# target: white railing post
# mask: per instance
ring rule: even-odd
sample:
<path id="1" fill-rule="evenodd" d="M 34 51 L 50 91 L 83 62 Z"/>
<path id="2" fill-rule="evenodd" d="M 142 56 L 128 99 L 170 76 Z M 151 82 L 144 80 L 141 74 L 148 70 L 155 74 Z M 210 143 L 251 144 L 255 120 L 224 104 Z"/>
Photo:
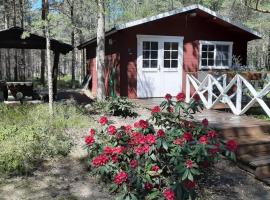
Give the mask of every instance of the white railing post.
<path id="1" fill-rule="evenodd" d="M 212 98 L 213 100 L 213 89 L 212 80 L 210 76 L 207 76 L 208 80 L 208 84 L 207 88 L 208 94 L 207 108 L 210 109 L 213 103 Z"/>
<path id="2" fill-rule="evenodd" d="M 239 75 L 235 75 L 237 76 L 237 82 L 236 86 L 237 84 L 236 97 L 236 108 L 237 114 L 240 113 L 241 113 L 242 105 L 242 93 L 243 95 L 242 90 L 242 81 L 240 76 Z"/>
<path id="3" fill-rule="evenodd" d="M 186 103 L 189 103 L 190 101 L 190 92 L 191 88 L 189 87 L 191 87 L 190 82 L 189 78 L 190 79 L 189 73 L 188 75 L 187 73 L 186 80 L 186 101 L 185 99 Z"/>

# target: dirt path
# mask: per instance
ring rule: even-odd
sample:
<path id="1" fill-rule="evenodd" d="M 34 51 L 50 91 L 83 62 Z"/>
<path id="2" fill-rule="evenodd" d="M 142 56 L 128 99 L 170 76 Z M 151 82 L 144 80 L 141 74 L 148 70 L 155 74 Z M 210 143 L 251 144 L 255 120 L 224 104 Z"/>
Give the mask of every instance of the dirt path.
<path id="1" fill-rule="evenodd" d="M 72 199 L 103 200 L 113 199 L 103 185 L 95 177 L 91 176 L 87 168 L 85 158 L 87 153 L 82 149 L 83 141 L 83 135 L 86 135 L 87 130 L 81 131 L 70 131 L 69 134 L 74 136 L 73 141 L 77 141 L 72 150 L 69 156 L 63 158 L 59 158 L 45 162 L 32 176 L 26 177 L 17 177 L 9 179 L 0 180 L 0 199 L 3 200 L 40 199 L 44 200 L 57 199 Z"/>

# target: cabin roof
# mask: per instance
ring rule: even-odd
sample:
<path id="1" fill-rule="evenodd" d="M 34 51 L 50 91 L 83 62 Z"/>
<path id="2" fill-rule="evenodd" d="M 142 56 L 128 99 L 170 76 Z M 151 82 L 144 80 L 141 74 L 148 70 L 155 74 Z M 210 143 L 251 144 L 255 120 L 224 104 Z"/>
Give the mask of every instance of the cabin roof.
<path id="1" fill-rule="evenodd" d="M 42 36 L 40 36 L 36 34 L 30 33 L 22 28 L 18 27 L 11 27 L 11 28 L 0 30 L 0 48 L 6 48 L 27 49 L 46 49 L 46 38 Z M 73 49 L 72 45 L 67 44 L 54 39 L 51 39 L 51 50 L 57 52 L 59 52 L 63 54 L 67 54 L 69 52 Z M 24 32 L 29 33 L 25 38 L 22 38 Z"/>
<path id="2" fill-rule="evenodd" d="M 161 19 L 169 17 L 174 15 L 187 13 L 192 11 L 199 10 L 198 11 L 216 18 L 220 20 L 224 23 L 239 29 L 249 34 L 250 34 L 251 38 L 254 39 L 261 39 L 261 35 L 257 32 L 239 23 L 233 21 L 227 17 L 221 15 L 216 12 L 209 9 L 203 6 L 198 4 L 193 5 L 177 9 L 163 13 L 153 16 L 148 17 L 141 19 L 132 21 L 124 24 L 118 25 L 106 32 L 106 36 L 110 35 L 121 30 L 127 29 L 136 26 L 155 21 Z M 88 45 L 94 42 L 96 42 L 96 37 L 84 42 L 77 47 L 80 49 L 84 48 Z"/>

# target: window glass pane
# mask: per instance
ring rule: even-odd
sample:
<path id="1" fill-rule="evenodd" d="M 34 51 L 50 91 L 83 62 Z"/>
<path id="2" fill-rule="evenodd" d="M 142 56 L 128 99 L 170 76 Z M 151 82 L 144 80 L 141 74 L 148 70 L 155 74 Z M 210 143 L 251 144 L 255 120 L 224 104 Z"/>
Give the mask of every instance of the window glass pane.
<path id="1" fill-rule="evenodd" d="M 171 59 L 178 59 L 178 51 L 173 51 L 171 55 Z"/>
<path id="2" fill-rule="evenodd" d="M 157 59 L 158 57 L 158 51 L 151 51 L 151 59 Z"/>
<path id="3" fill-rule="evenodd" d="M 170 59 L 170 51 L 164 51 L 164 59 Z"/>
<path id="4" fill-rule="evenodd" d="M 157 60 L 151 60 L 151 68 L 157 68 Z"/>
<path id="5" fill-rule="evenodd" d="M 222 51 L 227 52 L 229 52 L 229 45 L 223 45 Z"/>
<path id="6" fill-rule="evenodd" d="M 202 59 L 201 64 L 203 66 L 207 66 L 207 59 Z"/>
<path id="7" fill-rule="evenodd" d="M 158 42 L 151 42 L 151 50 L 158 50 Z"/>
<path id="8" fill-rule="evenodd" d="M 222 66 L 228 66 L 229 64 L 228 60 L 223 60 L 222 62 Z"/>
<path id="9" fill-rule="evenodd" d="M 164 42 L 164 50 L 170 50 L 170 44 L 172 43 L 168 42 Z"/>
<path id="10" fill-rule="evenodd" d="M 214 45 L 208 45 L 208 51 L 214 51 Z"/>
<path id="11" fill-rule="evenodd" d="M 170 60 L 164 60 L 164 68 L 170 68 Z"/>
<path id="12" fill-rule="evenodd" d="M 143 50 L 150 50 L 150 42 L 143 42 Z"/>
<path id="13" fill-rule="evenodd" d="M 207 58 L 207 52 L 202 52 L 202 58 Z"/>
<path id="14" fill-rule="evenodd" d="M 224 59 L 227 60 L 229 59 L 229 53 L 228 52 L 224 52 L 223 55 L 224 55 Z"/>
<path id="15" fill-rule="evenodd" d="M 216 45 L 216 50 L 218 51 L 222 51 L 222 45 Z"/>
<path id="16" fill-rule="evenodd" d="M 150 56 L 150 51 L 143 51 L 143 59 L 148 59 Z"/>
<path id="17" fill-rule="evenodd" d="M 208 66 L 214 66 L 214 60 L 212 59 L 208 59 Z"/>
<path id="18" fill-rule="evenodd" d="M 222 64 L 221 60 L 216 60 L 216 66 L 222 66 Z"/>
<path id="19" fill-rule="evenodd" d="M 177 68 L 178 66 L 178 60 L 172 60 L 171 63 L 171 68 Z"/>
<path id="20" fill-rule="evenodd" d="M 172 45 L 172 50 L 178 50 L 178 43 L 173 42 Z"/>
<path id="21" fill-rule="evenodd" d="M 149 68 L 149 60 L 143 60 L 143 68 Z"/>
<path id="22" fill-rule="evenodd" d="M 208 59 L 213 59 L 214 57 L 214 52 L 208 52 Z"/>
<path id="23" fill-rule="evenodd" d="M 202 51 L 207 51 L 207 45 L 202 45 Z"/>

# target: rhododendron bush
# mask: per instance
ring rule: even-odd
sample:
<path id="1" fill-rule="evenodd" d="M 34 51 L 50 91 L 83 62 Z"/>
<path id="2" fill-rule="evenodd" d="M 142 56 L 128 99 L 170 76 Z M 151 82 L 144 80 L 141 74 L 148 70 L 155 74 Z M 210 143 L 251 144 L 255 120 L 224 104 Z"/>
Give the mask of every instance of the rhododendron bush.
<path id="1" fill-rule="evenodd" d="M 135 124 L 117 127 L 104 116 L 100 118 L 99 122 L 101 128 L 97 130 L 91 129 L 89 135 L 85 137 L 85 141 L 89 155 L 89 163 L 93 172 L 101 176 L 102 180 L 111 184 L 111 190 L 120 194 L 119 199 L 165 199 L 167 200 L 195 198 L 199 180 L 210 170 L 214 163 L 218 161 L 223 154 L 234 160 L 234 152 L 236 151 L 237 145 L 235 141 L 231 140 L 225 143 L 222 142 L 217 132 L 208 127 L 208 119 L 204 119 L 201 123 L 196 123 L 192 121 L 194 113 L 198 112 L 201 106 L 199 98 L 195 96 L 192 102 L 188 105 L 184 103 L 185 95 L 181 93 L 174 99 L 168 93 L 160 106 L 154 106 L 151 111 L 151 117 L 147 120 L 138 120 Z"/>

